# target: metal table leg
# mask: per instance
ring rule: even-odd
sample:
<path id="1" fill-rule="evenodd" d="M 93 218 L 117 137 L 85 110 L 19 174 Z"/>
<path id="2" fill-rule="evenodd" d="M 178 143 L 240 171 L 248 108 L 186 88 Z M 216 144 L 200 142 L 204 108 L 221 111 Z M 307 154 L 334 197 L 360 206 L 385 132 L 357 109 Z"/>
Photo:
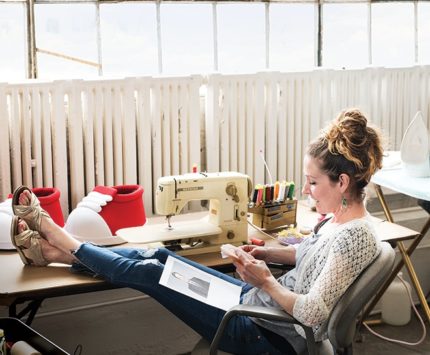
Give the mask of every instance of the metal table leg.
<path id="1" fill-rule="evenodd" d="M 11 317 L 20 319 L 20 320 L 28 314 L 28 316 L 25 322 L 27 325 L 31 325 L 32 322 L 35 316 L 41 305 L 43 300 L 39 299 L 35 300 L 33 300 L 28 303 L 21 311 L 17 313 L 17 303 L 14 302 L 14 303 L 9 306 L 9 316 Z"/>
<path id="2" fill-rule="evenodd" d="M 402 258 L 394 268 L 388 279 L 383 285 L 372 301 L 363 312 L 361 320 L 363 321 L 374 307 L 398 273 L 404 265 L 409 273 L 410 277 L 421 303 L 428 320 L 430 321 L 430 308 L 425 297 L 413 266 L 410 257 L 423 238 L 430 228 L 430 216 L 421 231 L 419 235 L 415 237 L 412 243 L 406 251 L 405 247 L 402 241 L 395 243 L 401 254 Z M 383 208 L 386 217 L 388 221 L 394 223 L 392 215 L 385 200 L 381 187 L 375 184 L 375 189 L 379 200 Z"/>

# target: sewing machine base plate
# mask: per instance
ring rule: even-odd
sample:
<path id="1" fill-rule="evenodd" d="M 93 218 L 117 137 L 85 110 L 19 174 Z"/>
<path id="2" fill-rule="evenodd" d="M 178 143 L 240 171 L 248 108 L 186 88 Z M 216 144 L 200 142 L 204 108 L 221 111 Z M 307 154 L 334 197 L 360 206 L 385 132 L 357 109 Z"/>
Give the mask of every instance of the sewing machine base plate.
<path id="1" fill-rule="evenodd" d="M 176 240 L 211 236 L 218 235 L 222 232 L 221 228 L 209 223 L 204 219 L 184 222 L 183 221 L 177 222 L 173 222 L 171 230 L 167 229 L 167 224 L 148 224 L 138 227 L 125 228 L 117 231 L 117 235 L 124 239 L 128 242 L 137 244 L 142 243 L 147 244 L 157 242 L 164 242 L 172 240 Z"/>

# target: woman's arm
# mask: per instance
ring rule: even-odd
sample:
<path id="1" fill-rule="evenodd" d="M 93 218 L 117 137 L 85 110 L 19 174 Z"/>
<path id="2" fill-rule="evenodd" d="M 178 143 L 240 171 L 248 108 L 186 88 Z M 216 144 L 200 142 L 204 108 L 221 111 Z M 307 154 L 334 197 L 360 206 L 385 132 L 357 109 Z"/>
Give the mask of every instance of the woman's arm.
<path id="1" fill-rule="evenodd" d="M 300 294 L 300 289 L 305 292 L 297 296 L 293 311 L 293 316 L 305 325 L 314 326 L 321 323 L 326 320 L 335 304 L 365 267 L 372 261 L 377 254 L 379 249 L 377 240 L 369 228 L 362 225 L 356 225 L 356 226 L 344 228 L 337 232 L 338 236 L 330 247 L 325 264 L 314 283 L 305 273 L 298 290 Z M 307 286 L 312 283 L 311 287 L 307 290 Z"/>
<path id="2" fill-rule="evenodd" d="M 281 285 L 272 274 L 265 261 L 249 258 L 241 254 L 238 255 L 238 260 L 233 263 L 236 267 L 236 271 L 244 281 L 264 290 L 286 311 L 292 315 L 294 306 L 297 296 L 294 292 L 290 291 Z"/>
<path id="3" fill-rule="evenodd" d="M 355 278 L 374 257 L 377 250 L 375 238 L 366 228 L 359 227 L 354 229 L 346 228 L 341 231 L 330 249 L 324 266 L 314 283 L 310 275 L 301 280 L 305 293 L 301 294 L 292 292 L 282 286 L 272 275 L 264 261 L 248 258 L 241 256 L 235 265 L 239 274 L 243 280 L 263 290 L 271 296 L 282 308 L 304 324 L 310 326 L 314 326 L 324 321 L 328 316 L 335 303 Z M 313 283 L 311 287 L 306 290 L 308 283 Z"/>
<path id="4" fill-rule="evenodd" d="M 245 251 L 251 255 L 256 259 L 265 261 L 267 263 L 275 263 L 291 265 L 295 265 L 296 261 L 296 250 L 293 246 L 273 247 L 261 247 L 253 245 L 245 245 L 240 248 Z"/>

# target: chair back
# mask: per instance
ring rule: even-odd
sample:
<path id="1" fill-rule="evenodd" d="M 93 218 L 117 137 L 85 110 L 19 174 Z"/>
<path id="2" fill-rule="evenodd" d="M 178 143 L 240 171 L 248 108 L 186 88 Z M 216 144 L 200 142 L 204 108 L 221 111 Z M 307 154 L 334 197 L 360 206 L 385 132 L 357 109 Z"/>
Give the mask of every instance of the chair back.
<path id="1" fill-rule="evenodd" d="M 332 311 L 328 325 L 328 336 L 331 343 L 335 349 L 345 349 L 352 345 L 356 328 L 356 321 L 360 312 L 376 293 L 385 281 L 392 270 L 394 262 L 395 253 L 392 247 L 386 242 L 381 242 L 381 251 L 374 261 L 361 273 L 351 285 L 340 299 Z"/>

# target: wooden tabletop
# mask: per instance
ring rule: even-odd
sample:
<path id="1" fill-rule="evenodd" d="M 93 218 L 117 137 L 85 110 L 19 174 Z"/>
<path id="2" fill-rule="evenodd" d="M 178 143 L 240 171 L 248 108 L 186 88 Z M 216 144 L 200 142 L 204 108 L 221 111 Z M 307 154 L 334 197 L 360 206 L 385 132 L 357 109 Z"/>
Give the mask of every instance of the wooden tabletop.
<path id="1" fill-rule="evenodd" d="M 23 265 L 16 251 L 0 251 L 0 305 L 10 306 L 15 300 L 23 300 L 52 297 L 110 289 L 116 287 L 104 281 L 85 275 L 71 273 L 68 265 L 52 264 L 47 267 L 36 267 Z M 411 239 L 420 233 L 407 228 L 375 218 L 375 226 L 378 234 L 383 241 L 395 241 Z M 301 226 L 313 227 L 316 223 L 319 215 L 308 208 L 304 202 L 298 202 L 297 223 Z M 207 266 L 218 267 L 229 264 L 229 259 L 222 259 L 219 252 L 188 256 L 189 258 Z M 249 231 L 249 237 L 257 237 L 263 239 L 268 239 L 250 226 Z M 201 218 L 202 212 L 194 214 L 189 214 L 186 218 Z M 126 247 L 141 247 L 144 245 L 135 245 L 125 244 Z M 162 223 L 162 218 L 156 217 L 152 222 L 156 219 Z"/>

